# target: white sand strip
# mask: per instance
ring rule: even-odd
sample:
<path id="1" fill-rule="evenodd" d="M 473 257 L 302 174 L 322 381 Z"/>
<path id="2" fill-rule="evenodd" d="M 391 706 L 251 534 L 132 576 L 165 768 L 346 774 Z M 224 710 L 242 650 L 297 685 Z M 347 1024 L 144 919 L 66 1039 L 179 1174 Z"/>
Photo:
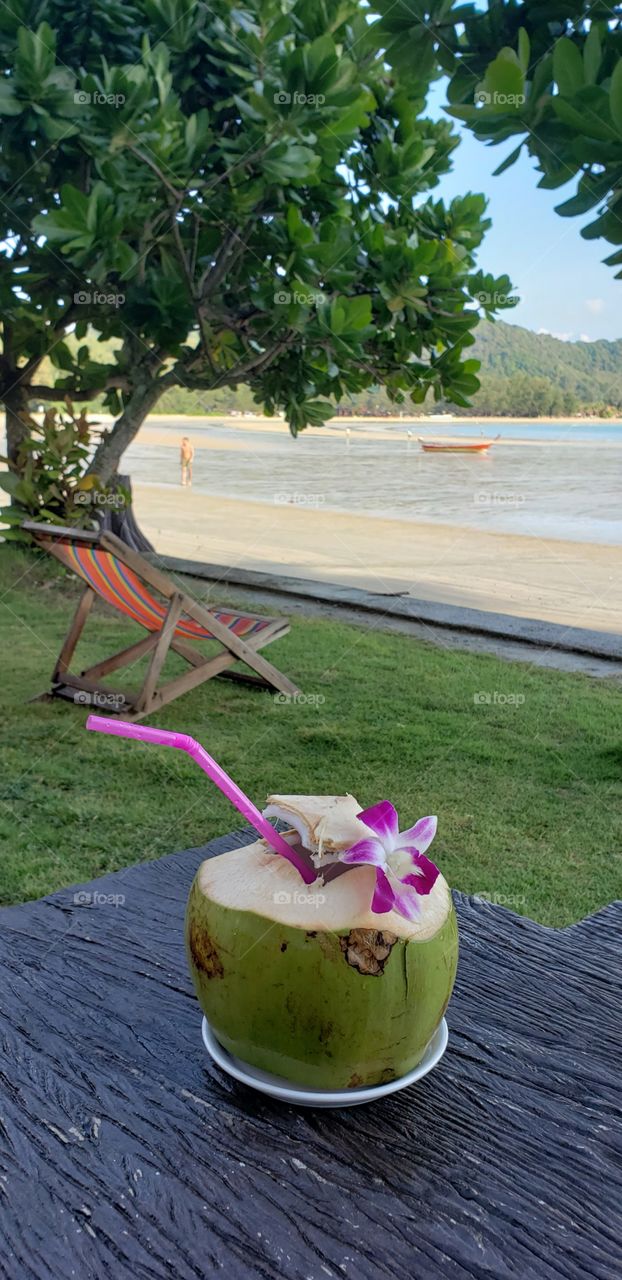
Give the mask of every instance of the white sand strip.
<path id="1" fill-rule="evenodd" d="M 180 557 L 349 585 L 377 592 L 401 592 L 432 601 L 549 620 L 561 624 L 618 632 L 622 629 L 622 552 L 618 547 L 477 531 L 463 527 L 385 519 L 291 506 L 270 505 L 215 497 L 175 486 L 135 484 L 136 519 L 159 552 Z"/>

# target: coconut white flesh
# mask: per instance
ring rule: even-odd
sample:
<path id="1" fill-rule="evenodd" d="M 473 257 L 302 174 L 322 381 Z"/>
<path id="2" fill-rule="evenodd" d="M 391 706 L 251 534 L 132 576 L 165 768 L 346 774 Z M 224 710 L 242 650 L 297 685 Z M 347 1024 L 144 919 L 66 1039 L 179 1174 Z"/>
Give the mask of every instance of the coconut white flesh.
<path id="1" fill-rule="evenodd" d="M 335 861 L 338 853 L 350 847 L 359 840 L 373 836 L 373 832 L 357 817 L 362 807 L 353 795 L 338 796 L 271 795 L 263 812 L 265 817 L 279 819 L 289 824 L 298 835 L 303 848 L 311 853 L 315 867 L 323 866 Z"/>
<path id="2" fill-rule="evenodd" d="M 274 922 L 308 931 L 337 931 L 357 929 L 371 929 L 391 932 L 399 938 L 424 941 L 433 936 L 443 925 L 451 907 L 451 899 L 446 881 L 439 875 L 430 894 L 420 899 L 421 911 L 416 921 L 410 921 L 393 911 L 380 914 L 371 913 L 371 905 L 375 884 L 374 868 L 370 866 L 358 866 L 326 885 L 305 886 L 296 868 L 284 858 L 271 851 L 262 839 L 253 844 L 209 859 L 199 868 L 199 889 L 213 902 L 235 911 L 252 912 Z"/>

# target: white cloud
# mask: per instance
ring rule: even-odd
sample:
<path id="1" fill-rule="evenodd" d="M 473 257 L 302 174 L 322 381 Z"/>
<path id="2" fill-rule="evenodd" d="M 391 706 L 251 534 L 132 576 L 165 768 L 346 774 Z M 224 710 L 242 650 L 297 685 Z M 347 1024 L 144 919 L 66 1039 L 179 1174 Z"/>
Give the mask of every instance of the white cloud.
<path id="1" fill-rule="evenodd" d="M 590 335 L 583 332 L 577 334 L 576 332 L 562 332 L 554 331 L 541 327 L 535 332 L 539 335 L 543 335 L 550 336 L 562 342 L 591 342 L 595 340 Z"/>
<path id="2" fill-rule="evenodd" d="M 605 301 L 601 298 L 593 298 L 591 299 L 587 299 L 585 304 L 588 310 L 594 314 L 599 314 L 605 308 Z"/>
<path id="3" fill-rule="evenodd" d="M 541 328 L 536 331 L 540 335 L 551 336 L 563 342 L 569 342 L 575 340 L 575 335 L 571 332 L 565 332 L 567 333 L 552 331 L 545 328 Z"/>

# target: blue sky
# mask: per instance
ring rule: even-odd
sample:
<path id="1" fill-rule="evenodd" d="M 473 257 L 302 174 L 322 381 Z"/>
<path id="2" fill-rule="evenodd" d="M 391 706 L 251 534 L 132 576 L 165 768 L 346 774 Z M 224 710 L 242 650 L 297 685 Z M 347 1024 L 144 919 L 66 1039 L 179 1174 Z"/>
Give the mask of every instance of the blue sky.
<path id="1" fill-rule="evenodd" d="M 479 267 L 495 274 L 509 273 L 521 302 L 516 308 L 500 317 L 536 331 L 544 330 L 566 339 L 622 338 L 622 281 L 614 280 L 615 269 L 605 267 L 601 260 L 615 249 L 604 241 L 584 241 L 579 232 L 597 213 L 580 218 L 560 218 L 553 208 L 576 191 L 577 179 L 555 191 L 537 189 L 539 176 L 530 157 L 524 151 L 519 161 L 498 178 L 491 174 L 517 143 L 514 139 L 490 148 L 462 130 L 462 141 L 454 153 L 453 170 L 432 193 L 446 199 L 469 191 L 482 192 L 489 198 L 488 215 L 494 223 L 479 252 Z M 436 117 L 444 100 L 444 84 L 436 84 L 427 109 Z"/>

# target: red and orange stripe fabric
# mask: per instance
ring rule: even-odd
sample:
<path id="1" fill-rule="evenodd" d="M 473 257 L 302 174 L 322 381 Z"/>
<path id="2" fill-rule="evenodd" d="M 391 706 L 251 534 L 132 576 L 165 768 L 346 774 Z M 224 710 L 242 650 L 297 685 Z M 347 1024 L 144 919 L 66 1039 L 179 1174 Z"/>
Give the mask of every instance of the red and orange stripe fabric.
<path id="1" fill-rule="evenodd" d="M 131 569 L 120 561 L 113 553 L 97 548 L 58 541 L 55 545 L 55 554 L 69 568 L 75 572 L 108 603 L 147 629 L 152 631 L 159 630 L 165 618 L 167 606 L 156 599 Z M 245 638 L 255 634 L 270 625 L 270 620 L 220 609 L 211 609 L 214 617 L 236 635 Z M 183 614 L 174 633 L 181 637 L 199 639 L 213 638 L 212 633 L 188 616 Z"/>

